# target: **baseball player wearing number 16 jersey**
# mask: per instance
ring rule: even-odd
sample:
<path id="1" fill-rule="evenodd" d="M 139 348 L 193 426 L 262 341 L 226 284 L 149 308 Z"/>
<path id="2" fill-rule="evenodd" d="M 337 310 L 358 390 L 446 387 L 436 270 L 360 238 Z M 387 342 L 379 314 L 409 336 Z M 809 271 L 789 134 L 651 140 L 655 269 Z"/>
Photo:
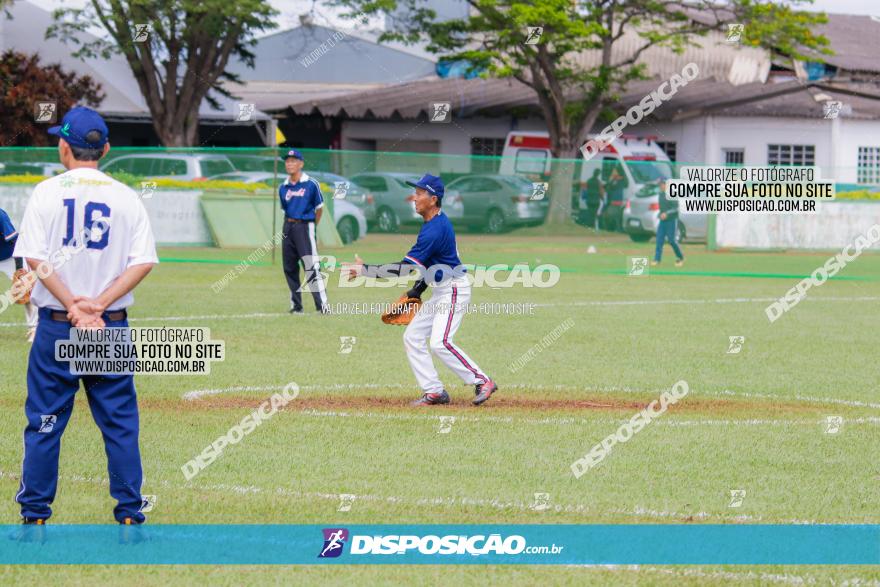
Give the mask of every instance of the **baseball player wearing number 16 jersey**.
<path id="1" fill-rule="evenodd" d="M 453 337 L 460 326 L 471 295 L 471 287 L 458 254 L 452 223 L 440 208 L 445 189 L 440 177 L 426 174 L 418 182 L 406 182 L 416 190 L 413 199 L 416 210 L 425 220 L 413 247 L 399 264 L 365 265 L 357 258 L 356 263 L 349 268 L 349 274 L 373 277 L 408 273 L 414 268 L 420 272 L 421 278 L 408 293 L 409 297 L 420 297 L 430 283 L 433 290 L 432 297 L 422 305 L 404 333 L 404 344 L 409 362 L 423 393 L 421 398 L 411 403 L 416 407 L 450 403 L 450 397 L 444 389 L 433 363 L 429 349 L 466 384 L 475 386 L 474 405 L 481 405 L 499 388 L 465 352 L 453 343 Z"/>
<path id="2" fill-rule="evenodd" d="M 59 156 L 68 172 L 38 183 L 27 205 L 14 255 L 24 258 L 39 278 L 31 297 L 39 309 L 39 322 L 28 362 L 23 467 L 19 491 L 16 496 L 24 523 L 42 525 L 51 515 L 57 484 L 61 437 L 69 421 L 80 382 L 84 384 L 91 413 L 101 431 L 107 455 L 110 493 L 118 502 L 113 514 L 120 524 L 139 524 L 145 520 L 141 493 L 142 471 L 138 442 L 139 418 L 133 375 L 73 375 L 70 362 L 56 360 L 55 341 L 70 340 L 71 328 L 127 328 L 127 307 L 133 303 L 132 291 L 158 261 L 147 212 L 135 191 L 97 170 L 97 161 L 109 151 L 107 126 L 97 112 L 78 106 L 65 115 L 61 125 L 48 130 L 59 137 Z"/>

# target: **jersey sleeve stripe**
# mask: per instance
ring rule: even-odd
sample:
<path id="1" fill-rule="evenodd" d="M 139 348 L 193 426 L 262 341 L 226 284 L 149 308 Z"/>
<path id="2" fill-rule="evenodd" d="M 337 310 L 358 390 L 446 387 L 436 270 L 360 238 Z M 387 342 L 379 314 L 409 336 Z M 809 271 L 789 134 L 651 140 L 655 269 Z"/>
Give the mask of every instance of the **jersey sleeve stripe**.
<path id="1" fill-rule="evenodd" d="M 10 234 L 5 236 L 4 238 L 8 241 L 11 240 L 18 235 L 18 231 L 15 231 Z"/>
<path id="2" fill-rule="evenodd" d="M 406 255 L 404 259 L 409 261 L 422 267 L 425 267 L 423 263 L 417 259 L 409 255 Z"/>

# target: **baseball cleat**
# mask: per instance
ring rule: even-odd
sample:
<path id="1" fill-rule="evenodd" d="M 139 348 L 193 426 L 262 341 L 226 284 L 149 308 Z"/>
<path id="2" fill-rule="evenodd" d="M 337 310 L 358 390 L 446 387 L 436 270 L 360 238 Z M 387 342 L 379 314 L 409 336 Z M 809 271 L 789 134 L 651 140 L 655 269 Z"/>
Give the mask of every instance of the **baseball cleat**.
<path id="1" fill-rule="evenodd" d="M 298 308 L 291 308 L 289 311 L 290 314 L 301 315 L 305 314 L 302 308 L 296 309 Z"/>
<path id="2" fill-rule="evenodd" d="M 424 393 L 421 398 L 410 403 L 411 406 L 445 405 L 450 403 L 450 398 L 447 392 L 444 390 L 438 393 Z"/>
<path id="3" fill-rule="evenodd" d="M 680 267 L 684 265 L 684 259 L 680 259 L 674 262 L 676 267 Z"/>
<path id="4" fill-rule="evenodd" d="M 497 385 L 490 379 L 483 383 L 475 386 L 475 399 L 471 402 L 475 405 L 480 405 L 489 399 L 493 393 L 495 393 L 498 389 Z"/>

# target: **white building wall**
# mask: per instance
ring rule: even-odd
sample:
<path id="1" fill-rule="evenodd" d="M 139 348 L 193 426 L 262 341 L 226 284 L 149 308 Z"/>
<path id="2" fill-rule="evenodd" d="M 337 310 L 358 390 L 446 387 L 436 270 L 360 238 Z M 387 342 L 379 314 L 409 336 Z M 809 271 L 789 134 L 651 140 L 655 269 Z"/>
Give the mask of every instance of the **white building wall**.
<path id="1" fill-rule="evenodd" d="M 471 138 L 493 138 L 504 139 L 510 131 L 515 129 L 512 117 L 486 118 L 481 117 L 457 119 L 453 117 L 450 123 L 436 123 L 409 121 L 344 121 L 342 128 L 342 149 L 358 148 L 358 141 L 389 141 L 393 144 L 405 145 L 406 141 L 427 142 L 436 142 L 437 153 L 458 156 L 443 159 L 440 171 L 462 173 L 470 172 Z M 547 130 L 543 120 L 538 118 L 516 119 L 516 130 Z"/>
<path id="2" fill-rule="evenodd" d="M 760 117 L 715 117 L 714 133 L 718 150 L 714 155 L 718 163 L 722 163 L 721 153 L 724 148 L 745 148 L 745 165 L 768 165 L 768 144 L 813 145 L 815 148 L 815 161 L 818 166 L 829 169 L 832 165 L 831 140 L 831 121 L 823 119 Z"/>
<path id="3" fill-rule="evenodd" d="M 873 147 L 880 148 L 880 121 L 870 121 L 841 118 L 840 122 L 839 153 L 838 157 L 839 161 L 838 177 L 833 178 L 841 182 L 852 183 L 857 182 L 858 151 L 859 147 Z"/>
<path id="4" fill-rule="evenodd" d="M 880 147 L 880 121 L 853 120 L 842 117 L 835 120 L 820 118 L 815 119 L 771 117 L 722 117 L 711 115 L 674 122 L 653 121 L 649 118 L 638 125 L 624 129 L 624 133 L 642 136 L 656 136 L 659 140 L 676 142 L 678 162 L 720 165 L 724 163 L 723 149 L 744 148 L 746 165 L 761 166 L 768 164 L 768 144 L 814 145 L 816 165 L 822 168 L 823 177 L 845 183 L 857 182 L 858 147 Z M 463 173 L 470 171 L 470 144 L 471 138 L 504 138 L 514 125 L 511 118 L 459 118 L 450 123 L 378 122 L 347 121 L 343 123 L 342 149 L 357 148 L 355 140 L 421 141 L 435 141 L 438 153 L 461 156 L 443 158 L 441 171 Z M 516 120 L 516 130 L 547 130 L 542 118 Z"/>
<path id="5" fill-rule="evenodd" d="M 744 148 L 744 164 L 749 165 L 768 165 L 768 144 L 814 145 L 816 164 L 822 168 L 823 176 L 840 182 L 853 183 L 857 180 L 858 148 L 868 146 L 880 147 L 880 121 L 849 120 L 845 118 L 831 119 L 782 118 L 776 117 L 720 117 L 713 115 L 676 122 L 645 122 L 624 131 L 639 135 L 656 135 L 662 140 L 677 142 L 677 158 L 679 162 L 720 165 L 724 163 L 723 149 Z"/>
<path id="6" fill-rule="evenodd" d="M 831 135 L 831 120 L 819 119 L 758 117 L 722 117 L 711 115 L 675 122 L 664 122 L 648 125 L 641 123 L 635 134 L 662 134 L 666 140 L 677 140 L 678 160 L 682 162 L 719 165 L 724 163 L 723 150 L 727 148 L 744 148 L 745 165 L 767 165 L 768 144 L 799 144 L 814 145 L 817 166 L 830 167 L 832 162 L 830 145 Z"/>
<path id="7" fill-rule="evenodd" d="M 704 118 L 694 118 L 683 121 L 675 122 L 656 122 L 649 119 L 645 120 L 631 129 L 627 129 L 623 132 L 644 136 L 656 136 L 658 141 L 668 141 L 675 142 L 677 151 L 676 159 L 680 162 L 704 162 Z"/>

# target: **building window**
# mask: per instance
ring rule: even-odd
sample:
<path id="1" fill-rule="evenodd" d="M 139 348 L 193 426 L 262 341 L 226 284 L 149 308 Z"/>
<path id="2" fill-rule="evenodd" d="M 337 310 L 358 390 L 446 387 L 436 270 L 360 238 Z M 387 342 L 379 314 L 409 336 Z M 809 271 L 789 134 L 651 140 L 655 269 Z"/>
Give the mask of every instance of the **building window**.
<path id="1" fill-rule="evenodd" d="M 866 183 L 871 184 L 880 183 L 880 147 L 858 147 L 858 154 L 857 183 Z"/>
<path id="2" fill-rule="evenodd" d="M 768 165 L 784 165 L 807 166 L 815 165 L 815 146 L 811 145 L 774 145 L 768 145 Z"/>
<path id="3" fill-rule="evenodd" d="M 471 155 L 487 157 L 499 157 L 502 155 L 505 143 L 505 138 L 478 138 L 471 138 Z M 471 173 L 497 173 L 500 166 L 500 159 L 490 159 L 479 157 L 471 160 Z"/>
<path id="4" fill-rule="evenodd" d="M 665 152 L 669 159 L 673 162 L 677 161 L 677 143 L 673 141 L 656 141 L 656 144 Z"/>
<path id="5" fill-rule="evenodd" d="M 744 165 L 744 149 L 740 148 L 732 148 L 730 149 L 723 149 L 724 161 L 726 165 Z"/>

